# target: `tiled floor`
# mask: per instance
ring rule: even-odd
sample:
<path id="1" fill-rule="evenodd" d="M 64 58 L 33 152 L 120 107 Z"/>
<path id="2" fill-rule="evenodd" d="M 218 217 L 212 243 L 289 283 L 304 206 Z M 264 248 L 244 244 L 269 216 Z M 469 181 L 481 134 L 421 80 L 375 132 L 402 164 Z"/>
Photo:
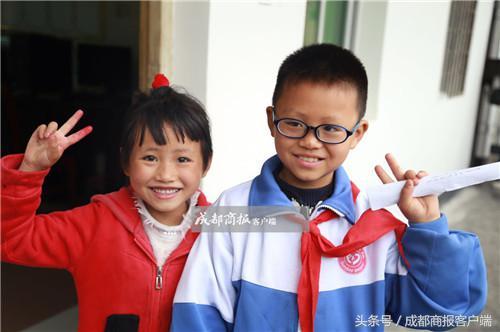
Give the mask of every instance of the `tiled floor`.
<path id="1" fill-rule="evenodd" d="M 492 320 L 492 327 L 481 326 L 478 322 L 462 330 L 493 332 L 500 331 L 500 276 L 500 185 L 495 189 L 491 183 L 481 185 L 464 189 L 456 193 L 442 204 L 442 209 L 447 215 L 450 222 L 450 229 L 458 229 L 472 232 L 479 235 L 488 269 L 488 279 L 489 295 L 487 305 L 482 315 L 490 315 Z M 66 311 L 24 331 L 25 332 L 57 332 L 76 331 L 78 313 L 76 307 Z M 386 331 L 407 331 L 409 329 L 391 326 Z"/>
<path id="2" fill-rule="evenodd" d="M 22 331 L 23 332 L 70 332 L 77 331 L 78 310 L 76 306 L 62 312 L 57 315 L 50 318 Z"/>

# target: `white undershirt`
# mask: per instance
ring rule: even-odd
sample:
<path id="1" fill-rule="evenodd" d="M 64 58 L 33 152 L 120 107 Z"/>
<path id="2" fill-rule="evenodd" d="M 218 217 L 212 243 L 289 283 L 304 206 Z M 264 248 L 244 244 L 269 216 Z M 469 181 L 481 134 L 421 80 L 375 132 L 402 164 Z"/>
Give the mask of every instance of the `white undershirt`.
<path id="1" fill-rule="evenodd" d="M 135 204 L 142 221 L 146 233 L 150 241 L 158 266 L 162 267 L 170 254 L 176 249 L 183 239 L 186 233 L 190 228 L 193 221 L 192 217 L 185 217 L 190 215 L 193 208 L 197 203 L 200 192 L 196 191 L 190 199 L 188 210 L 186 212 L 183 216 L 182 222 L 178 225 L 172 226 L 168 226 L 161 223 L 154 218 L 147 209 L 143 201 L 139 198 L 135 197 Z"/>

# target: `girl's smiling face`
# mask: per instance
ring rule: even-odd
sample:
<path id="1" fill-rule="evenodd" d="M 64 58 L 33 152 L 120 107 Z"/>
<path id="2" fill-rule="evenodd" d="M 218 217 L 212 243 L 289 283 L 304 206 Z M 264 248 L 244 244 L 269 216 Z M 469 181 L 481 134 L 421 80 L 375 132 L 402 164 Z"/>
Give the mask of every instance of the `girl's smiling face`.
<path id="1" fill-rule="evenodd" d="M 184 142 L 176 136 L 170 124 L 165 124 L 163 128 L 167 143 L 163 145 L 158 145 L 153 138 L 149 130 L 145 127 L 144 138 L 141 146 L 136 139 L 125 172 L 129 178 L 131 187 L 138 198 L 142 199 L 151 215 L 160 222 L 166 225 L 179 225 L 182 221 L 183 215 L 187 210 L 189 199 L 199 187 L 201 180 L 205 175 L 209 167 L 204 168 L 200 142 L 193 141 L 186 136 Z"/>

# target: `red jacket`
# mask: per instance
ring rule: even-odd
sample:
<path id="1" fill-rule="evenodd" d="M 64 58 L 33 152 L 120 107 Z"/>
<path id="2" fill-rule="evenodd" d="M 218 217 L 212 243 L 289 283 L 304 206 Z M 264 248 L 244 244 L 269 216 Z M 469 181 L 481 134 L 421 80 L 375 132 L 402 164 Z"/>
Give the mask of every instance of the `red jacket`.
<path id="1" fill-rule="evenodd" d="M 42 184 L 49 171 L 23 172 L 17 170 L 22 160 L 23 155 L 11 155 L 1 159 L 2 186 L 1 201 L 2 260 L 21 265 L 67 269 L 73 276 L 77 290 L 79 306 L 79 331 L 104 331 L 107 317 L 117 314 L 130 314 L 139 316 L 139 331 L 168 331 L 170 323 L 173 297 L 188 254 L 198 233 L 187 232 L 183 242 L 171 253 L 161 270 L 157 266 L 152 249 L 141 220 L 133 203 L 130 190 L 125 188 L 109 194 L 94 196 L 90 204 L 66 211 L 35 215 L 41 200 Z M 198 200 L 199 207 L 209 205 L 201 193 Z"/>

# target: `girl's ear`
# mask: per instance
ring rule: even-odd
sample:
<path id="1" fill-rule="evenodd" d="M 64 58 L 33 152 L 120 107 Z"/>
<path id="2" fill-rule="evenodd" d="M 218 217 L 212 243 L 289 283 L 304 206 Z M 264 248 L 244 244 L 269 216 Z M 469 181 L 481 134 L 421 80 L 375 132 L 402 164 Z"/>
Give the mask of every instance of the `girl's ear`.
<path id="1" fill-rule="evenodd" d="M 212 160 L 212 156 L 210 156 L 210 158 L 208 160 L 207 165 L 204 171 L 203 172 L 202 177 L 205 177 L 209 170 L 211 166 Z"/>
<path id="2" fill-rule="evenodd" d="M 275 127 L 273 121 L 273 108 L 272 106 L 268 106 L 266 109 L 267 119 L 268 126 L 272 137 L 275 137 Z"/>
<path id="3" fill-rule="evenodd" d="M 354 149 L 361 140 L 368 129 L 369 128 L 369 124 L 367 120 L 362 119 L 359 124 L 357 128 L 353 134 L 350 140 L 350 149 Z"/>
<path id="4" fill-rule="evenodd" d="M 129 173 L 128 160 L 126 165 L 124 164 L 123 164 L 121 156 L 122 156 L 123 150 L 120 146 L 120 159 L 121 165 L 123 172 L 128 178 L 129 175 Z"/>

